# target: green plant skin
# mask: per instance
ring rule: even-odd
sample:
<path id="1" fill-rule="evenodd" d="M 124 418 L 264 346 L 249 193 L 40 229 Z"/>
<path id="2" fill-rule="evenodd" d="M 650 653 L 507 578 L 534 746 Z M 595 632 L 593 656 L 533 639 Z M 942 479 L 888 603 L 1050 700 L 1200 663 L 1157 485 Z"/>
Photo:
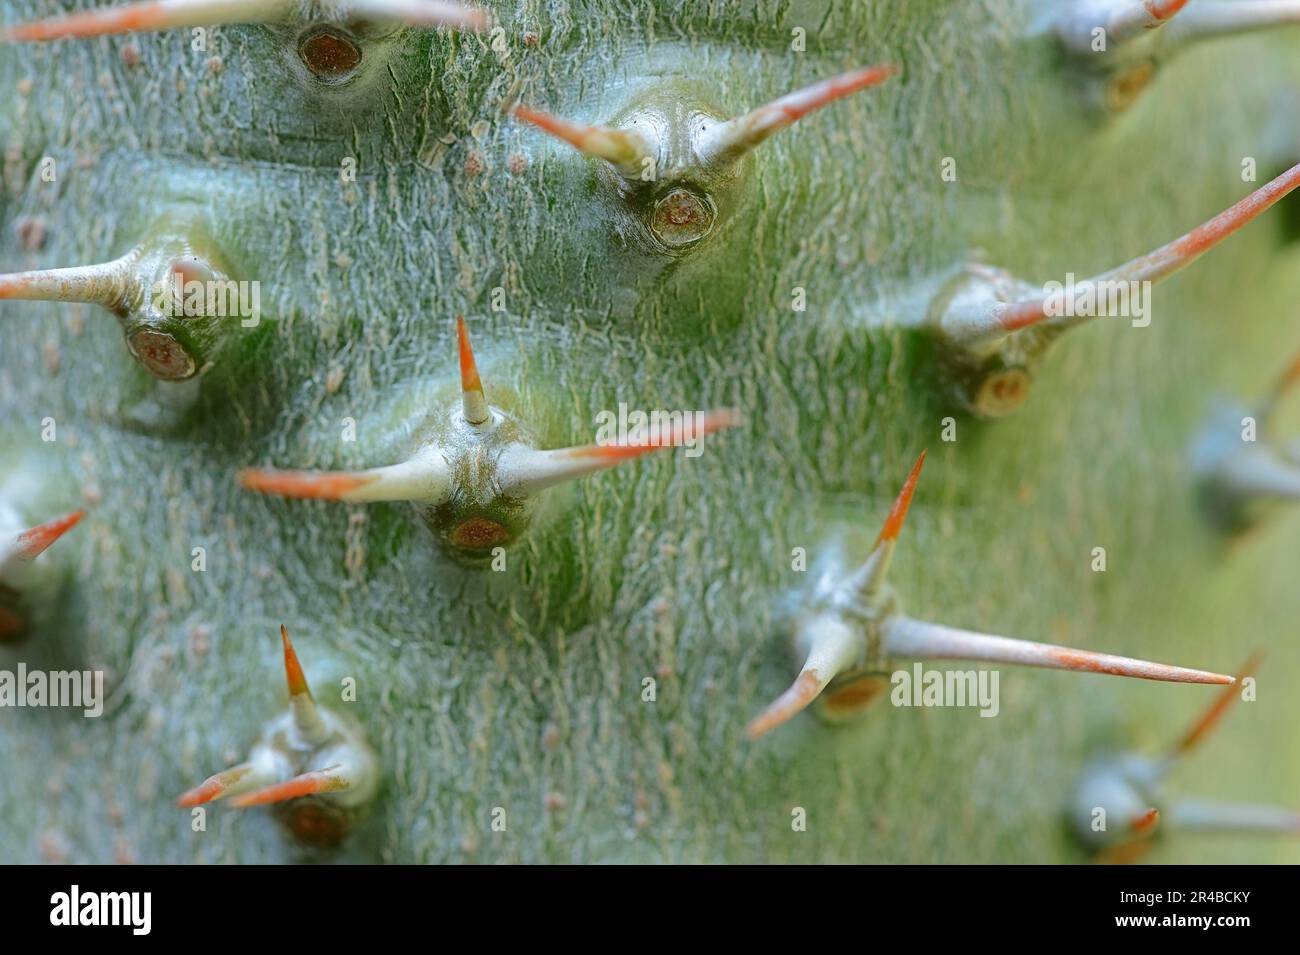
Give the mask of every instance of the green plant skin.
<path id="1" fill-rule="evenodd" d="M 1258 157 L 1261 177 L 1300 158 L 1300 118 L 1278 106 L 1300 89 L 1299 30 L 1205 43 L 1174 58 L 1124 116 L 1089 113 L 1051 41 L 1017 37 L 1023 5 L 951 2 L 730 4 L 527 1 L 495 6 L 514 52 L 505 66 L 480 37 L 408 31 L 389 43 L 388 74 L 337 95 L 311 92 L 292 62 L 292 35 L 257 26 L 214 29 L 209 55 L 191 52 L 186 31 L 0 49 L 3 271 L 101 261 L 123 253 L 165 218 L 189 217 L 212 237 L 238 278 L 263 282 L 263 326 L 234 337 L 188 411 L 157 414 L 158 386 L 128 358 L 116 319 L 93 307 L 0 303 L 0 454 L 5 468 L 38 475 L 41 490 L 20 503 L 34 523 L 99 492 L 85 522 L 58 545 L 69 568 L 64 597 L 20 650 L 0 648 L 0 667 L 106 667 L 110 710 L 98 721 L 60 710 L 0 710 L 0 861 L 386 861 L 1085 862 L 1061 819 L 1077 771 L 1098 750 L 1165 746 L 1214 695 L 1210 688 L 1004 668 L 1000 717 L 876 705 L 859 724 L 830 729 L 807 716 L 754 744 L 742 728 L 791 678 L 779 601 L 805 580 L 791 569 L 792 547 L 815 553 L 841 528 L 869 544 L 917 451 L 931 449 L 892 575 L 908 613 L 958 626 L 1226 671 L 1263 644 L 1259 691 L 1171 781 L 1172 793 L 1300 805 L 1294 727 L 1300 722 L 1296 514 L 1284 512 L 1234 548 L 1216 539 L 1197 514 L 1185 455 L 1214 394 L 1259 395 L 1295 347 L 1300 254 L 1272 213 L 1157 290 L 1151 328 L 1107 320 L 1066 335 L 1046 359 L 1028 404 L 1002 422 L 967 419 L 946 394 L 920 321 L 928 287 L 976 251 L 1032 282 L 1101 270 L 1180 234 L 1242 196 L 1241 157 Z M 239 490 L 240 466 L 374 466 L 454 384 L 456 313 L 469 317 L 489 401 L 509 400 L 547 447 L 590 440 L 601 408 L 742 408 L 748 424 L 707 440 L 702 458 L 662 452 L 559 491 L 499 574 L 443 558 L 409 506 L 290 502 Z M 902 76 L 823 110 L 759 148 L 746 171 L 744 202 L 703 247 L 667 264 L 620 246 L 588 160 L 501 114 L 507 95 L 575 119 L 604 120 L 661 77 L 687 76 L 733 114 L 849 66 L 898 62 Z M 310 856 L 279 833 L 269 813 L 213 805 L 199 834 L 174 796 L 242 754 L 285 701 L 277 628 L 288 625 L 318 698 L 361 719 L 385 769 L 379 801 L 340 851 Z M 1271 838 L 1185 835 L 1162 840 L 1152 862 L 1299 862 L 1300 843 Z M 47 220 L 46 246 L 24 251 L 12 226 L 29 215 Z M 1 3 L 6 23 L 35 18 L 51 6 Z M 41 183 L 35 165 L 44 154 L 58 159 L 58 183 Z M 342 677 L 357 679 L 358 702 L 338 704 Z M 360 160 L 357 183 L 338 182 L 345 156 Z M 357 444 L 338 443 L 342 418 L 357 420 Z M 1090 572 L 1092 547 L 1107 547 L 1109 571 Z M 792 27 L 808 29 L 807 53 L 790 51 Z M 59 421 L 58 442 L 38 438 L 45 415 Z M 958 182 L 940 180 L 942 157 L 957 158 Z M 189 570 L 195 545 L 207 547 L 207 572 Z M 939 440 L 946 415 L 958 418 L 956 443 Z M 658 679 L 657 703 L 641 702 L 643 678 Z M 808 311 L 791 311 L 792 287 L 807 289 Z M 489 831 L 496 806 L 507 809 L 508 832 Z M 807 809 L 807 832 L 791 832 L 794 806 Z M 511 152 L 531 159 L 522 175 L 507 171 Z M 488 307 L 495 286 L 506 288 L 506 312 Z M 142 65 L 123 65 L 125 43 L 139 47 Z"/>

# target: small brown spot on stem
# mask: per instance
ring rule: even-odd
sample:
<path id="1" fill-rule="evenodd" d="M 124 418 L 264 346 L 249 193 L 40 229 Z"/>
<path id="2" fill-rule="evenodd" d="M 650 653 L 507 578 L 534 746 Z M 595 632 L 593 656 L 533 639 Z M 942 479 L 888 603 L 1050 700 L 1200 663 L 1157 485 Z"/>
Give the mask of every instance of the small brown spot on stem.
<path id="1" fill-rule="evenodd" d="M 154 375 L 165 380 L 182 380 L 192 377 L 197 369 L 197 363 L 180 342 L 172 335 L 152 329 L 145 329 L 133 333 L 128 339 L 128 346 L 132 354 Z"/>
<path id="2" fill-rule="evenodd" d="M 825 694 L 822 702 L 828 715 L 837 716 L 850 715 L 870 705 L 885 687 L 889 686 L 889 681 L 880 677 L 864 677 Z"/>
<path id="3" fill-rule="evenodd" d="M 999 417 L 1010 413 L 1019 407 L 1027 399 L 1030 388 L 1030 378 L 1024 369 L 1002 369 L 988 376 L 981 382 L 974 404 L 977 413 L 987 417 Z"/>
<path id="4" fill-rule="evenodd" d="M 19 615 L 8 608 L 0 606 L 0 643 L 13 643 L 19 641 L 25 630 L 25 624 Z"/>
<path id="5" fill-rule="evenodd" d="M 361 49 L 349 38 L 331 29 L 322 29 L 310 34 L 300 42 L 299 55 L 309 70 L 320 79 L 335 82 L 345 79 L 355 71 L 362 58 Z"/>
<path id="6" fill-rule="evenodd" d="M 675 188 L 656 202 L 651 219 L 651 229 L 660 242 L 672 249 L 686 248 L 704 238 L 712 229 L 715 217 L 711 204 L 705 199 L 683 188 Z"/>
<path id="7" fill-rule="evenodd" d="M 501 524 L 488 518 L 479 516 L 471 519 L 457 526 L 451 533 L 451 542 L 458 547 L 481 550 L 506 543 L 511 537 L 509 530 Z"/>
<path id="8" fill-rule="evenodd" d="M 1105 97 L 1107 108 L 1115 112 L 1121 112 L 1129 108 L 1154 77 L 1155 67 L 1149 62 L 1143 62 L 1122 71 L 1110 79 L 1106 86 Z"/>
<path id="9" fill-rule="evenodd" d="M 338 844 L 346 834 L 351 822 L 346 811 L 316 799 L 307 799 L 293 804 L 278 813 L 280 821 L 295 836 L 307 844 L 322 847 L 330 847 Z"/>
<path id="10" fill-rule="evenodd" d="M 26 217 L 19 220 L 15 226 L 15 232 L 22 246 L 25 251 L 34 252 L 40 250 L 45 244 L 47 233 L 45 221 L 38 217 Z"/>

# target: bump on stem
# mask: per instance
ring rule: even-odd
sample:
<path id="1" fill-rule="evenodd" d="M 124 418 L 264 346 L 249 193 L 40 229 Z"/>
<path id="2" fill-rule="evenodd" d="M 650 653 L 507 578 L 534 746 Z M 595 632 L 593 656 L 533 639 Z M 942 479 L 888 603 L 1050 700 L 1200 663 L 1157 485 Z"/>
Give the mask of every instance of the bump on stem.
<path id="1" fill-rule="evenodd" d="M 1234 684 L 1233 676 L 1142 660 L 957 629 L 892 613 L 879 623 L 884 655 L 889 658 L 948 659 L 997 662 L 1034 667 L 1098 673 L 1166 682 L 1213 684 Z M 806 660 L 791 687 L 749 723 L 746 732 L 752 740 L 786 722 L 813 702 L 836 676 L 858 665 L 868 648 L 868 639 L 862 624 L 833 611 L 820 615 L 801 628 L 799 635 L 809 646 Z M 863 601 L 871 603 L 884 581 L 893 547 L 903 526 L 926 457 L 925 450 L 918 457 L 890 511 L 883 528 L 865 564 L 852 575 L 851 586 Z"/>
<path id="2" fill-rule="evenodd" d="M 837 675 L 852 667 L 862 655 L 866 646 L 865 637 L 852 625 L 834 616 L 822 616 L 801 629 L 800 636 L 809 643 L 808 655 L 793 685 L 748 724 L 746 732 L 750 739 L 755 739 L 788 721 L 811 704 Z M 910 506 L 927 452 L 923 450 L 917 458 L 888 514 L 884 525 L 863 567 L 854 574 L 853 589 L 867 599 L 875 595 L 884 581 L 893 550 Z"/>

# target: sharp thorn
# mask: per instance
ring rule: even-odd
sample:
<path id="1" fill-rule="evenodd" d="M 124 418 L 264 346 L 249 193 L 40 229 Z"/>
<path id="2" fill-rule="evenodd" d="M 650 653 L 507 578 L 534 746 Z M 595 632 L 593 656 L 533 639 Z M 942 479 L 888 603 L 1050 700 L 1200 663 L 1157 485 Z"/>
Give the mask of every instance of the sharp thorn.
<path id="1" fill-rule="evenodd" d="M 1262 29 L 1283 25 L 1300 23 L 1300 3 L 1295 0 L 1234 0 L 1234 2 L 1196 2 L 1170 27 L 1171 39 L 1175 43 Z"/>
<path id="2" fill-rule="evenodd" d="M 489 421 L 490 415 L 471 345 L 466 324 L 463 316 L 457 316 L 457 327 L 462 393 L 463 414 L 467 422 L 475 426 Z"/>
<path id="3" fill-rule="evenodd" d="M 1189 265 L 1203 254 L 1249 223 L 1300 186 L 1300 162 L 1216 216 L 1177 239 L 1144 256 L 1135 259 L 1099 276 L 1099 280 L 1144 281 L 1161 279 Z"/>
<path id="4" fill-rule="evenodd" d="M 253 468 L 241 470 L 237 476 L 238 483 L 246 489 L 261 493 L 297 498 L 361 502 L 406 501 L 437 503 L 444 498 L 450 481 L 446 463 L 435 449 L 427 449 L 408 461 L 395 465 L 354 472 L 278 470 Z"/>
<path id="5" fill-rule="evenodd" d="M 365 472 L 304 471 L 250 468 L 241 470 L 237 477 L 239 484 L 246 489 L 261 493 L 298 498 L 336 500 L 360 500 L 366 489 L 379 479 L 376 475 Z"/>
<path id="6" fill-rule="evenodd" d="M 830 677 L 819 673 L 815 668 L 805 668 L 798 676 L 792 685 L 748 724 L 745 731 L 750 740 L 754 740 L 788 721 L 808 706 L 822 691 L 829 682 Z"/>
<path id="7" fill-rule="evenodd" d="M 149 1 L 83 11 L 60 17 L 19 25 L 0 32 L 0 41 L 46 41 L 64 38 L 79 38 L 135 32 L 162 30 L 177 27 L 202 27 L 236 23 L 267 22 L 280 19 L 295 7 L 292 0 L 147 0 Z"/>
<path id="8" fill-rule="evenodd" d="M 854 588 L 863 596 L 868 597 L 876 593 L 887 575 L 898 537 L 901 532 L 928 450 L 923 450 L 916 460 L 886 519 L 867 560 L 857 573 Z"/>
<path id="9" fill-rule="evenodd" d="M 890 511 L 875 544 L 878 548 L 883 543 L 896 541 L 903 527 L 928 450 L 920 453 Z"/>
<path id="10" fill-rule="evenodd" d="M 805 116 L 837 100 L 864 89 L 881 84 L 900 71 L 891 64 L 855 69 L 781 97 L 715 128 L 698 150 L 702 160 L 721 163 L 733 162 L 778 132 L 787 128 Z"/>
<path id="11" fill-rule="evenodd" d="M 1186 6 L 1189 0 L 1070 0 L 1070 4 L 1060 22 L 1059 31 L 1066 44 L 1077 53 L 1086 54 L 1093 52 L 1094 30 L 1104 30 L 1107 44 L 1106 49 L 1117 48 L 1148 31 L 1162 27 Z"/>
<path id="12" fill-rule="evenodd" d="M 247 762 L 210 776 L 200 784 L 184 793 L 177 800 L 177 806 L 184 808 L 190 808 L 245 791 L 264 782 L 253 773 L 253 764 Z"/>
<path id="13" fill-rule="evenodd" d="M 1286 499 L 1300 500 L 1300 467 L 1283 459 L 1267 447 L 1251 448 L 1251 453 L 1240 453 L 1231 457 L 1225 462 L 1221 476 L 1223 483 L 1235 493 L 1246 496 L 1263 495 Z"/>
<path id="14" fill-rule="evenodd" d="M 1144 0 L 1143 5 L 1153 18 L 1162 22 L 1171 18 L 1186 6 L 1189 0 Z"/>
<path id="15" fill-rule="evenodd" d="M 1208 830 L 1246 832 L 1300 833 L 1300 813 L 1286 808 L 1265 805 L 1197 799 L 1183 799 L 1168 807 L 1169 826 L 1182 830 Z"/>
<path id="16" fill-rule="evenodd" d="M 314 745 L 319 744 L 327 734 L 327 730 L 315 703 L 301 666 L 285 626 L 281 625 L 281 632 L 286 680 L 290 697 L 290 705 L 295 728 L 304 740 Z"/>
<path id="17" fill-rule="evenodd" d="M 280 628 L 281 632 L 284 661 L 288 691 L 291 698 L 302 696 L 311 699 L 311 692 L 294 648 L 287 632 L 287 628 L 282 624 Z"/>
<path id="18" fill-rule="evenodd" d="M 17 556 L 26 560 L 34 560 L 64 534 L 78 523 L 84 515 L 84 509 L 79 509 L 59 518 L 37 526 L 18 535 L 16 539 Z"/>
<path id="19" fill-rule="evenodd" d="M 792 685 L 748 724 L 745 731 L 749 739 L 754 740 L 788 721 L 812 703 L 835 677 L 856 664 L 864 651 L 864 638 L 847 623 L 833 616 L 818 617 L 804 625 L 799 636 L 808 646 L 807 656 L 802 668 Z"/>
<path id="20" fill-rule="evenodd" d="M 238 797 L 232 800 L 232 805 L 237 808 L 246 808 L 259 805 L 282 802 L 310 795 L 342 791 L 349 788 L 351 784 L 341 771 L 343 766 L 333 766 L 325 769 L 304 773 L 285 781 L 262 788 Z"/>
<path id="21" fill-rule="evenodd" d="M 134 256 L 127 257 L 100 264 L 5 274 L 0 274 L 0 300 L 5 299 L 95 304 L 111 309 L 121 307 L 128 295 L 128 286 L 131 280 L 131 266 Z"/>
<path id="22" fill-rule="evenodd" d="M 689 427 L 683 422 L 675 423 L 666 434 L 654 433 L 619 444 L 582 446 L 548 451 L 521 451 L 510 457 L 502 457 L 499 483 L 502 491 L 514 494 L 527 494 L 613 467 L 623 461 L 663 448 L 678 447 L 724 429 L 736 426 L 741 422 L 740 414 L 731 408 L 704 412 L 698 425 Z"/>
<path id="23" fill-rule="evenodd" d="M 635 178 L 641 174 L 643 160 L 656 154 L 651 145 L 639 134 L 609 127 L 572 122 L 517 103 L 510 111 L 513 116 L 537 127 L 548 134 L 572 146 L 585 154 L 607 161 L 626 177 Z"/>
<path id="24" fill-rule="evenodd" d="M 888 618 L 884 624 L 886 650 L 889 656 L 922 659 L 953 659 L 994 662 L 1044 668 L 1098 673 L 1158 681 L 1222 685 L 1236 682 L 1232 676 L 1194 669 L 963 630 L 909 618 L 900 614 Z"/>
<path id="25" fill-rule="evenodd" d="M 1074 284 L 1075 296 L 1084 286 L 1111 283 L 1156 282 L 1184 268 L 1274 205 L 1300 185 L 1299 163 L 1221 213 L 1191 231 L 1151 252 L 1094 277 Z M 1098 317 L 1093 315 L 1063 316 L 1058 299 L 1065 293 L 1057 291 L 1035 295 L 1019 302 L 978 303 L 944 316 L 945 331 L 952 337 L 975 340 L 1001 336 L 1052 319 L 1054 324 L 1065 325 Z M 1097 300 L 1108 300 L 1103 290 Z"/>
<path id="26" fill-rule="evenodd" d="M 347 0 L 346 6 L 350 11 L 367 14 L 376 18 L 416 26 L 444 27 L 461 30 L 480 31 L 486 30 L 491 21 L 490 13 L 485 9 L 442 0 Z"/>
<path id="27" fill-rule="evenodd" d="M 295 0 L 149 0 L 142 2 L 91 10 L 15 26 L 0 32 L 0 41 L 46 41 L 64 38 L 78 38 L 185 27 L 207 27 L 238 23 L 264 23 L 286 19 L 297 7 Z M 486 10 L 441 0 L 347 0 L 333 5 L 356 14 L 416 26 L 444 26 L 458 29 L 483 30 L 490 20 Z"/>

